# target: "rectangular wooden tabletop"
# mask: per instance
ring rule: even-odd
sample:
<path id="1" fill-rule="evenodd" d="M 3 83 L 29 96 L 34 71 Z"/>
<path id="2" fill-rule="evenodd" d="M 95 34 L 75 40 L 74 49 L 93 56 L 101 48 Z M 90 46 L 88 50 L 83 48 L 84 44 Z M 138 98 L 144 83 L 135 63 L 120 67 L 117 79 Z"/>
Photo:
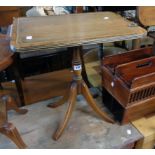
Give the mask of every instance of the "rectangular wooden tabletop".
<path id="1" fill-rule="evenodd" d="M 12 27 L 11 36 L 12 36 L 11 45 L 15 48 L 17 52 L 35 51 L 39 49 L 49 48 L 52 49 L 64 47 L 70 47 L 88 44 L 92 44 L 110 42 L 118 41 L 123 40 L 130 40 L 134 39 L 141 38 L 146 35 L 146 31 L 144 29 L 129 21 L 119 15 L 112 12 L 98 12 L 94 13 L 89 13 L 73 14 L 53 16 L 39 17 L 24 17 L 16 18 L 13 23 Z"/>

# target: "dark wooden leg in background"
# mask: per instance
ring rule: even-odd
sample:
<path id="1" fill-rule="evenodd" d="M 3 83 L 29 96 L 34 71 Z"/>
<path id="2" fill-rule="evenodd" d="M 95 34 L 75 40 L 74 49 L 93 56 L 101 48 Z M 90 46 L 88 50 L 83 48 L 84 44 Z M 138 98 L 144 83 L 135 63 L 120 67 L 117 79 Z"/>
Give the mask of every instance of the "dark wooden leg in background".
<path id="1" fill-rule="evenodd" d="M 22 83 L 23 83 L 23 77 L 21 75 L 20 70 L 19 72 L 20 68 L 19 70 L 20 65 L 19 60 L 20 59 L 18 54 L 16 54 L 14 58 L 14 63 L 12 67 L 13 72 L 15 79 L 16 86 L 20 101 L 19 107 L 20 106 L 24 106 L 25 105 L 24 94 Z"/>
<path id="2" fill-rule="evenodd" d="M 134 39 L 132 42 L 132 49 L 136 49 L 140 48 L 140 46 L 141 40 L 139 39 Z"/>
<path id="3" fill-rule="evenodd" d="M 103 43 L 100 43 L 99 46 L 99 53 L 100 59 L 101 61 L 104 55 L 103 47 Z"/>
<path id="4" fill-rule="evenodd" d="M 3 90 L 3 87 L 1 83 L 0 84 L 0 89 Z"/>
<path id="5" fill-rule="evenodd" d="M 149 32 L 148 35 L 150 37 L 153 39 L 153 55 L 155 55 L 155 32 Z"/>
<path id="6" fill-rule="evenodd" d="M 15 78 L 15 82 L 17 90 L 19 96 L 20 102 L 19 106 L 25 106 L 25 103 L 24 96 L 22 83 L 23 83 L 19 76 L 18 77 L 18 73 L 16 69 L 14 69 Z"/>
<path id="7" fill-rule="evenodd" d="M 26 145 L 22 139 L 18 131 L 15 126 L 11 123 L 8 122 L 7 115 L 7 97 L 4 96 L 0 98 L 0 133 L 4 134 L 6 136 L 12 140 L 18 147 L 19 148 L 24 149 L 22 148 L 26 148 Z"/>

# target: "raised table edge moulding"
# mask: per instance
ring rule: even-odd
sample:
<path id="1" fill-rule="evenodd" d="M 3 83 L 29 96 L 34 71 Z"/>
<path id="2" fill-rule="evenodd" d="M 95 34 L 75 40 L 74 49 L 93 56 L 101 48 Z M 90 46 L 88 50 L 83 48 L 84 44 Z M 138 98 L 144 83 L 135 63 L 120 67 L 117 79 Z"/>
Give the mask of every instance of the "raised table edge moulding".
<path id="1" fill-rule="evenodd" d="M 144 29 L 140 27 L 136 24 L 127 20 L 118 14 L 111 12 L 98 12 L 94 13 L 90 13 L 72 14 L 56 16 L 36 17 L 25 17 L 15 18 L 13 22 L 11 34 L 12 38 L 11 45 L 15 48 L 16 52 L 24 52 L 35 51 L 41 49 L 49 48 L 53 49 L 57 48 L 78 46 L 87 44 L 91 44 L 111 42 L 125 40 L 129 40 L 136 39 L 144 37 L 148 33 Z"/>

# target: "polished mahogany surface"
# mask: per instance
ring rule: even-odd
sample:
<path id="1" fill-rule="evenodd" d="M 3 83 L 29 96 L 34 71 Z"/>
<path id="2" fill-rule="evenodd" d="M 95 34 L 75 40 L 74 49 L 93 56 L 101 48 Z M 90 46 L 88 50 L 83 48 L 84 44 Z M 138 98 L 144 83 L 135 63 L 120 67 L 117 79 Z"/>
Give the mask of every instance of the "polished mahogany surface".
<path id="1" fill-rule="evenodd" d="M 28 17 L 16 18 L 13 23 L 12 32 L 12 38 L 11 45 L 14 46 L 17 52 L 22 52 L 35 51 L 39 49 L 52 48 L 52 49 L 56 48 L 65 47 L 71 47 L 88 44 L 102 43 L 107 42 L 111 42 L 123 40 L 130 40 L 140 38 L 146 35 L 146 31 L 142 28 L 136 25 L 117 14 L 112 12 L 98 12 L 94 13 L 86 13 L 72 14 L 56 16 L 38 17 Z"/>

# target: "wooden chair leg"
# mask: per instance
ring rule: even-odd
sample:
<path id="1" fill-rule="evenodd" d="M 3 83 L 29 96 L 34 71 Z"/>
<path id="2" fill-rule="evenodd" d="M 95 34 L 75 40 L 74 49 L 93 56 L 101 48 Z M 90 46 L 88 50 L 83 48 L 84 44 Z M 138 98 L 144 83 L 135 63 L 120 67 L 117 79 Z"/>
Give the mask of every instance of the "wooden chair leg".
<path id="1" fill-rule="evenodd" d="M 23 141 L 18 131 L 15 126 L 11 123 L 6 123 L 1 127 L 0 128 L 0 132 L 12 140 L 18 147 L 18 148 L 23 149 L 27 147 L 25 143 Z"/>
<path id="2" fill-rule="evenodd" d="M 29 111 L 26 109 L 22 109 L 18 108 L 16 102 L 14 98 L 10 96 L 7 96 L 6 103 L 7 101 L 7 107 L 9 107 L 9 109 L 12 109 L 16 111 L 17 113 L 21 114 L 25 114 Z"/>
<path id="3" fill-rule="evenodd" d="M 132 48 L 132 49 L 136 49 L 140 48 L 141 40 L 139 39 L 136 39 L 132 40 L 132 45 L 133 43 Z"/>
<path id="4" fill-rule="evenodd" d="M 66 112 L 64 121 L 61 123 L 59 127 L 54 134 L 53 137 L 54 140 L 57 140 L 62 134 L 67 125 L 73 111 L 75 105 L 77 93 L 77 83 L 72 83 L 71 88 L 69 93 L 70 97 L 69 95 L 68 105 L 69 103 L 68 107 L 67 112 Z"/>
<path id="5" fill-rule="evenodd" d="M 6 101 L 6 97 L 2 96 L 1 98 L 0 96 L 0 127 L 2 127 L 3 126 L 6 121 L 7 123 L 7 114 Z"/>
<path id="6" fill-rule="evenodd" d="M 101 61 L 104 55 L 103 47 L 103 43 L 98 44 L 99 46 L 99 53 L 100 59 Z"/>
<path id="7" fill-rule="evenodd" d="M 47 106 L 51 108 L 55 108 L 64 104 L 67 100 L 69 96 L 68 90 L 63 97 L 57 102 L 55 103 L 51 103 L 47 105 Z"/>
<path id="8" fill-rule="evenodd" d="M 108 122 L 113 123 L 114 123 L 114 120 L 109 117 L 106 113 L 100 110 L 100 109 L 96 104 L 96 103 L 91 95 L 87 86 L 83 81 L 82 83 L 82 93 L 83 95 L 87 101 L 87 102 L 98 115 L 102 118 Z"/>
<path id="9" fill-rule="evenodd" d="M 14 75 L 15 81 L 16 86 L 20 101 L 20 105 L 18 106 L 25 106 L 24 91 L 23 86 L 22 82 L 23 84 L 24 79 L 20 69 L 21 65 L 20 61 L 20 57 L 19 54 L 15 54 L 14 57 L 14 62 L 12 66 L 12 70 Z"/>
<path id="10" fill-rule="evenodd" d="M 8 96 L 2 96 L 0 99 L 0 133 L 4 134 L 5 135 L 9 138 L 20 148 L 25 148 L 26 146 L 25 144 L 20 136 L 20 135 L 18 131 L 15 126 L 11 123 L 8 123 L 7 114 L 7 104 L 8 102 L 6 101 L 11 100 L 13 99 L 11 98 L 8 99 Z M 15 107 L 16 107 L 16 104 L 15 103 L 11 101 L 12 106 Z"/>

